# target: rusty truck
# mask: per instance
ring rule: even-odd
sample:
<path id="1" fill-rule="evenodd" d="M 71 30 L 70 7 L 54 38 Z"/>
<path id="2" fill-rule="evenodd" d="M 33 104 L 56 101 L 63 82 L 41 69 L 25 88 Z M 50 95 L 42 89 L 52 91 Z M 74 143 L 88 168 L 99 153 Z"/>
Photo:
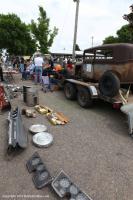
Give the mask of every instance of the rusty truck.
<path id="1" fill-rule="evenodd" d="M 132 91 L 133 93 L 133 44 L 120 43 L 118 44 L 111 44 L 103 45 L 87 49 L 84 50 L 83 57 L 83 61 L 75 64 L 72 73 L 69 77 L 71 78 L 65 78 L 63 82 L 63 86 L 65 95 L 67 99 L 72 100 L 77 99 L 79 105 L 85 108 L 92 107 L 92 106 L 96 99 L 101 99 L 112 104 L 114 108 L 119 108 L 122 112 L 126 114 L 128 118 L 129 130 L 130 135 L 133 135 L 133 96 Z"/>

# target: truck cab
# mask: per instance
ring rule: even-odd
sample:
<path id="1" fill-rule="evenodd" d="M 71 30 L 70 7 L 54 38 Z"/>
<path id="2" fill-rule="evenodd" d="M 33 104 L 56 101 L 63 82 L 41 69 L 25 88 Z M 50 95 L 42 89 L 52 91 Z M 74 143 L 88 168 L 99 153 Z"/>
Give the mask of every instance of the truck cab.
<path id="1" fill-rule="evenodd" d="M 133 44 L 121 43 L 117 43 L 119 44 L 108 44 L 95 47 L 84 50 L 83 59 L 83 60 L 82 64 L 77 63 L 75 66 L 75 76 L 84 80 L 85 81 L 98 82 L 99 84 L 100 91 L 105 95 L 113 97 L 117 94 L 120 87 L 120 86 L 133 84 Z"/>

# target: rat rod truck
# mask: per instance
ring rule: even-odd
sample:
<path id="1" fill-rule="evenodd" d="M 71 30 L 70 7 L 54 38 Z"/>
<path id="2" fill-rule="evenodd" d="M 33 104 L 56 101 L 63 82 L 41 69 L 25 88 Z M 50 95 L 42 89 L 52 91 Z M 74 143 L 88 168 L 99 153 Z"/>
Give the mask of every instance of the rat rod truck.
<path id="1" fill-rule="evenodd" d="M 63 82 L 63 86 L 65 95 L 67 99 L 72 100 L 77 99 L 79 105 L 85 108 L 91 107 L 96 99 L 101 99 L 112 104 L 114 108 L 119 109 L 128 117 L 129 134 L 133 137 L 133 93 L 132 95 L 133 89 L 133 44 L 126 44 L 123 43 L 119 44 L 114 44 L 104 45 L 84 50 L 83 58 L 83 62 L 75 64 L 73 73 L 69 78 L 65 78 Z"/>

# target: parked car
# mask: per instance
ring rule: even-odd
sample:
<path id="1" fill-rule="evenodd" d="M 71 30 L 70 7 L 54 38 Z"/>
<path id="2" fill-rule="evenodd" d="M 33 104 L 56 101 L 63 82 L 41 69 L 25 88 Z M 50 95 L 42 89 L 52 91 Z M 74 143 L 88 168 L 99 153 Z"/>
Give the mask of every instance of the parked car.
<path id="1" fill-rule="evenodd" d="M 131 88 L 132 88 L 133 80 L 133 44 L 124 43 L 121 43 L 117 44 L 108 44 L 91 48 L 84 50 L 83 59 L 83 63 L 80 63 L 76 64 L 75 69 L 75 74 L 78 78 L 82 78 L 85 81 L 99 82 L 99 86 L 100 92 L 104 95 L 112 97 L 118 94 L 118 92 L 121 86 L 127 86 L 131 84 Z"/>

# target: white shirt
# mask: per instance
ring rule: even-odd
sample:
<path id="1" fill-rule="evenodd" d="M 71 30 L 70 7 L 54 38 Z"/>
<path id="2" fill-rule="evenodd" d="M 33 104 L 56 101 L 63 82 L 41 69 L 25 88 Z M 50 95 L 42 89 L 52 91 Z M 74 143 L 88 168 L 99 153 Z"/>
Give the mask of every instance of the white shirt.
<path id="1" fill-rule="evenodd" d="M 43 66 L 44 61 L 42 57 L 36 57 L 34 60 L 35 66 Z"/>

